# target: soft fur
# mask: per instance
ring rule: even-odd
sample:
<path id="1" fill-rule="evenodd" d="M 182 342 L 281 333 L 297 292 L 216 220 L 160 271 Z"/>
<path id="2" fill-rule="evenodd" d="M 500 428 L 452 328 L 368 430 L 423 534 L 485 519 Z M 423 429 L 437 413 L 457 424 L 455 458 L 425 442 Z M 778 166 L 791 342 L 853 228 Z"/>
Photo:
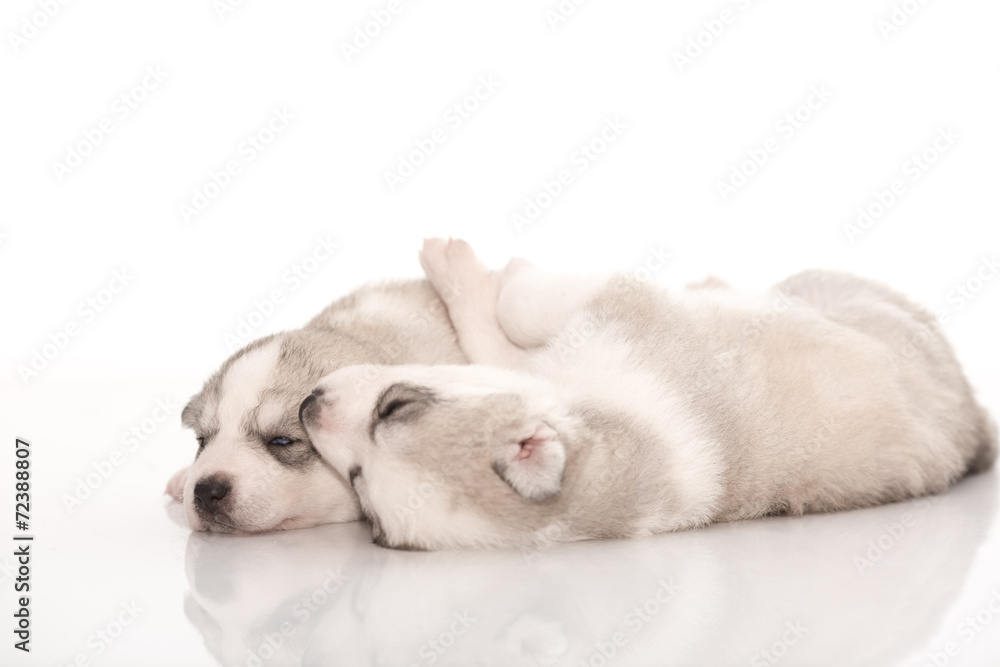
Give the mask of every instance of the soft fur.
<path id="1" fill-rule="evenodd" d="M 358 364 L 433 363 L 465 363 L 466 358 L 460 349 L 443 303 L 426 281 L 368 286 L 332 304 L 302 329 L 280 333 L 254 341 L 228 359 L 183 410 L 182 421 L 202 443 L 193 464 L 174 475 L 166 491 L 183 503 L 189 525 L 196 530 L 243 533 L 306 527 L 320 524 L 355 520 L 359 517 L 357 500 L 348 483 L 319 456 L 297 418 L 300 403 L 320 378 L 339 367 Z M 195 496 L 198 484 L 221 484 L 227 490 L 216 507 L 208 507 Z M 278 437 L 289 438 L 289 445 L 268 444 Z"/>
<path id="2" fill-rule="evenodd" d="M 880 284 L 842 274 L 814 270 L 798 274 L 762 294 L 739 293 L 717 280 L 678 293 L 623 276 L 570 288 L 519 262 L 508 267 L 504 291 L 463 242 L 434 241 L 426 243 L 421 260 L 431 281 L 447 298 L 448 310 L 465 354 L 478 366 L 345 368 L 326 376 L 302 406 L 302 421 L 318 451 L 353 485 L 379 545 L 404 548 L 531 545 L 544 536 L 547 541 L 637 536 L 765 515 L 845 510 L 943 491 L 963 475 L 989 468 L 996 455 L 996 430 L 974 396 L 950 348 L 930 314 Z M 533 352 L 512 344 L 498 324 L 509 332 L 528 332 L 521 344 L 550 340 Z"/>

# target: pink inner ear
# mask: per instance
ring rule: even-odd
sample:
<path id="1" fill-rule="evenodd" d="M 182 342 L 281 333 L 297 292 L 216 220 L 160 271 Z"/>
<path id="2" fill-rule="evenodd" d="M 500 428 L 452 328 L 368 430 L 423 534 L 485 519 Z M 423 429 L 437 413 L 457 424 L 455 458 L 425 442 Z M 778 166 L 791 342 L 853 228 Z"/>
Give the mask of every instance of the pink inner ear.
<path id="1" fill-rule="evenodd" d="M 556 435 L 555 431 L 545 425 L 541 425 L 532 436 L 520 441 L 520 449 L 514 460 L 522 460 L 530 458 L 536 449 L 552 439 Z"/>
<path id="2" fill-rule="evenodd" d="M 516 456 L 515 459 L 521 460 L 530 458 L 534 449 L 540 445 L 544 440 L 533 437 L 524 440 L 520 442 L 520 450 Z"/>

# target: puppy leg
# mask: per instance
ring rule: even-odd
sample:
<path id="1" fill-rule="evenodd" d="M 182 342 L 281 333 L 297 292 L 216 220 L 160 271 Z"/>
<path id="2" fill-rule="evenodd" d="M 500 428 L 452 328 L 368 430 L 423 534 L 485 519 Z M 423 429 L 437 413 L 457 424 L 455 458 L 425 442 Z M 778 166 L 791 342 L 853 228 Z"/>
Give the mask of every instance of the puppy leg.
<path id="1" fill-rule="evenodd" d="M 585 307 L 607 281 L 609 276 L 598 274 L 553 274 L 540 269 L 523 259 L 516 258 L 510 261 L 505 269 L 498 273 L 499 291 L 497 307 L 498 322 L 506 335 L 512 342 L 524 348 L 539 347 L 556 337 L 573 314 Z"/>
<path id="2" fill-rule="evenodd" d="M 183 497 L 184 489 L 187 479 L 189 467 L 184 467 L 172 476 L 167 485 L 164 493 L 170 496 L 177 502 L 183 502 Z"/>
<path id="3" fill-rule="evenodd" d="M 426 239 L 419 260 L 429 280 L 446 305 L 460 345 L 471 362 L 506 367 L 519 367 L 526 361 L 528 353 L 511 342 L 501 329 L 497 316 L 497 305 L 499 294 L 497 277 L 476 258 L 470 246 L 462 240 Z"/>

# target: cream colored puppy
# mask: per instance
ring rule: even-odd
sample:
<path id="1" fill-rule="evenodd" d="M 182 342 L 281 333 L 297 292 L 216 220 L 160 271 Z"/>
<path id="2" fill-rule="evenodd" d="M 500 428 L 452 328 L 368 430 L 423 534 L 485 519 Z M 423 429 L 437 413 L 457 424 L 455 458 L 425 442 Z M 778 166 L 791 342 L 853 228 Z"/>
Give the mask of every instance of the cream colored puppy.
<path id="1" fill-rule="evenodd" d="M 320 454 L 352 484 L 379 545 L 423 549 L 528 545 L 544 542 L 636 536 L 760 516 L 850 509 L 942 491 L 965 474 L 989 468 L 997 454 L 995 428 L 974 398 L 954 356 L 931 315 L 879 284 L 837 273 L 811 271 L 794 276 L 762 294 L 746 294 L 712 281 L 698 289 L 674 292 L 621 276 L 574 289 L 545 280 L 529 264 L 511 264 L 501 296 L 495 279 L 463 241 L 427 241 L 421 259 L 429 279 L 446 302 L 461 345 L 474 366 L 347 367 L 325 377 L 301 406 L 300 419 Z M 529 351 L 510 342 L 520 330 L 526 339 L 551 338 L 545 346 Z"/>

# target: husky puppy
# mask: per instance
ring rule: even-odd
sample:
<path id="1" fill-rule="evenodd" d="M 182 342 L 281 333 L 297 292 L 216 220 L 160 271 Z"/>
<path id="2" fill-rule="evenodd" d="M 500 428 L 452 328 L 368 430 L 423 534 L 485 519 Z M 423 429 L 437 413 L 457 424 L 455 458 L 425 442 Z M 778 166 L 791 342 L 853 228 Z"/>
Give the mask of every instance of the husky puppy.
<path id="1" fill-rule="evenodd" d="M 461 364 L 467 361 L 459 346 L 444 305 L 426 280 L 366 287 L 332 304 L 302 329 L 275 334 L 252 342 L 227 359 L 183 409 L 182 423 L 194 431 L 199 446 L 194 463 L 176 474 L 168 483 L 167 492 L 183 503 L 189 525 L 196 530 L 248 533 L 357 520 L 358 502 L 347 481 L 322 460 L 297 419 L 299 403 L 321 377 L 340 367 L 359 364 L 434 363 Z"/>
<path id="2" fill-rule="evenodd" d="M 513 309 L 499 296 L 496 279 L 461 241 L 427 241 L 421 262 L 435 287 L 461 286 L 447 307 L 465 353 L 476 366 L 344 368 L 323 378 L 301 405 L 300 418 L 317 451 L 354 486 L 377 543 L 389 547 L 422 549 L 517 546 L 547 541 L 638 536 L 766 515 L 846 510 L 943 491 L 962 476 L 987 469 L 996 457 L 996 428 L 977 402 L 950 348 L 930 314 L 879 284 L 839 273 L 811 271 L 795 275 L 762 294 L 742 294 L 713 279 L 699 288 L 675 293 L 625 277 L 613 277 L 596 288 L 585 286 L 575 298 L 588 305 L 574 314 L 544 307 L 545 290 Z M 554 325 L 562 317 L 561 329 L 543 349 L 529 352 L 511 343 L 509 333 Z M 533 270 L 526 266 L 518 276 L 530 285 Z"/>

